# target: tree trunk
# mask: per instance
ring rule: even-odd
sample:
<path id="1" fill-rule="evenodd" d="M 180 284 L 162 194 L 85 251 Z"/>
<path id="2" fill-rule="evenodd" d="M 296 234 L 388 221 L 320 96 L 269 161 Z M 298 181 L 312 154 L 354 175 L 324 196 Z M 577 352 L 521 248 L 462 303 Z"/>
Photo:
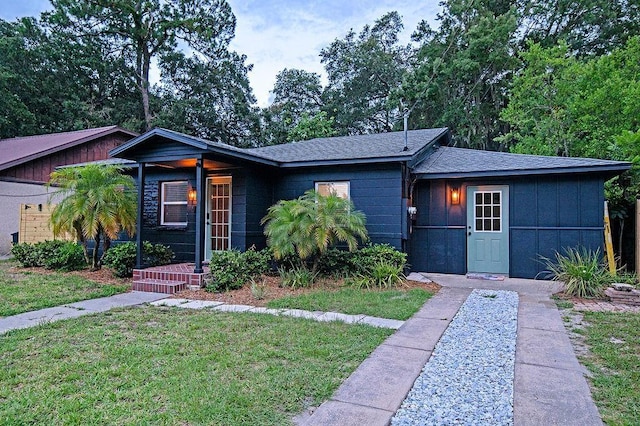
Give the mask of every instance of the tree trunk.
<path id="1" fill-rule="evenodd" d="M 140 86 L 141 90 L 142 99 L 145 122 L 146 128 L 147 131 L 151 129 L 151 123 L 152 119 L 150 111 L 149 98 L 149 80 L 150 60 L 150 56 L 149 52 L 143 52 L 141 76 Z"/>
<path id="2" fill-rule="evenodd" d="M 98 256 L 98 252 L 101 238 L 101 233 L 102 232 L 98 231 L 95 236 L 95 245 L 93 249 L 92 256 L 92 270 L 96 270 L 100 269 L 100 264 Z"/>
<path id="3" fill-rule="evenodd" d="M 99 260 L 100 267 L 102 266 L 104 257 L 107 252 L 110 248 L 111 244 L 111 240 L 109 237 L 105 236 L 103 246 L 103 252 Z"/>
<path id="4" fill-rule="evenodd" d="M 86 239 L 83 234 L 80 224 L 78 222 L 74 222 L 73 226 L 76 232 L 76 237 L 81 244 L 83 249 L 84 258 L 86 263 L 89 264 L 90 262 L 87 243 Z"/>

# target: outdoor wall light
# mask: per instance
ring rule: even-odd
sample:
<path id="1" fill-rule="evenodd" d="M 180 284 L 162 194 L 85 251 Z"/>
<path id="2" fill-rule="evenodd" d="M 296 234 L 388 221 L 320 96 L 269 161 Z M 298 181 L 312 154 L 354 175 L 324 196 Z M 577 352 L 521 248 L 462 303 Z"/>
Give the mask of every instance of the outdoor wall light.
<path id="1" fill-rule="evenodd" d="M 451 187 L 451 204 L 454 205 L 459 205 L 460 203 L 460 191 L 459 187 Z"/>
<path id="2" fill-rule="evenodd" d="M 190 188 L 187 195 L 189 204 L 194 205 L 195 205 L 197 198 L 197 193 L 196 189 L 192 188 Z"/>

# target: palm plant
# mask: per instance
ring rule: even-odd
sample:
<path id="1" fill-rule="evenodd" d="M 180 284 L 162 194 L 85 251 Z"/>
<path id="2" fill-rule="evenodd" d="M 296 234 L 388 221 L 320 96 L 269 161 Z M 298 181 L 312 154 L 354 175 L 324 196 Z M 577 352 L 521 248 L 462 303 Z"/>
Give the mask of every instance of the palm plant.
<path id="1" fill-rule="evenodd" d="M 315 270 L 319 256 L 326 252 L 328 248 L 338 243 L 345 243 L 351 252 L 357 248 L 359 240 L 365 241 L 368 237 L 365 225 L 366 221 L 365 216 L 362 212 L 356 211 L 352 202 L 335 195 L 323 196 L 310 189 L 302 196 L 294 200 L 282 200 L 269 208 L 266 216 L 260 222 L 265 225 L 265 233 L 269 247 L 273 250 L 274 257 L 279 260 L 291 256 L 296 256 L 302 265 L 309 259 L 313 259 L 313 270 Z"/>
<path id="2" fill-rule="evenodd" d="M 58 187 L 55 197 L 63 197 L 52 211 L 51 222 L 55 237 L 68 232 L 72 234 L 82 243 L 86 260 L 95 270 L 101 267 L 101 260 L 98 256 L 100 244 L 103 239 L 103 254 L 109 249 L 111 240 L 117 238 L 118 233 L 123 230 L 132 235 L 135 229 L 136 219 L 136 204 L 135 185 L 132 178 L 122 174 L 122 168 L 111 165 L 93 165 L 65 168 L 52 172 L 48 185 Z M 95 240 L 91 259 L 89 259 L 87 240 Z"/>

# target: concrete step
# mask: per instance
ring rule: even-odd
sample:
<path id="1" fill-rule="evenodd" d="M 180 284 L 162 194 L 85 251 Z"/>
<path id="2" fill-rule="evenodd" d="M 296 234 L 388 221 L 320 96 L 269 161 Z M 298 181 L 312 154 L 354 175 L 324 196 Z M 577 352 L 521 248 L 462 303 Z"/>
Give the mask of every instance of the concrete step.
<path id="1" fill-rule="evenodd" d="M 187 283 L 184 281 L 146 278 L 133 281 L 132 290 L 136 291 L 174 294 L 187 288 Z"/>

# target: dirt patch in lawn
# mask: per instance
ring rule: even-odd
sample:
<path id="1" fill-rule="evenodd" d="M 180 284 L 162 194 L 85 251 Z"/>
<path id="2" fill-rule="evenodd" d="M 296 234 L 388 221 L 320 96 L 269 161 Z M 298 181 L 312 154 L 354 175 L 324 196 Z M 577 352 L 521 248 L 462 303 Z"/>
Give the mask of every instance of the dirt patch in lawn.
<path id="1" fill-rule="evenodd" d="M 173 297 L 200 300 L 220 301 L 229 304 L 237 304 L 257 306 L 265 306 L 269 301 L 288 296 L 295 296 L 320 290 L 336 291 L 345 285 L 344 280 L 320 279 L 312 287 L 294 289 L 288 288 L 284 288 L 280 286 L 281 281 L 280 277 L 272 276 L 264 276 L 256 282 L 264 286 L 264 297 L 261 299 L 256 298 L 252 292 L 251 285 L 248 284 L 240 289 L 224 292 L 209 292 L 203 289 L 197 290 L 186 290 L 175 294 Z M 414 281 L 406 281 L 403 285 L 397 288 L 404 290 L 409 290 L 415 288 L 421 288 L 431 292 L 435 293 L 442 287 L 435 283 L 425 283 Z"/>

